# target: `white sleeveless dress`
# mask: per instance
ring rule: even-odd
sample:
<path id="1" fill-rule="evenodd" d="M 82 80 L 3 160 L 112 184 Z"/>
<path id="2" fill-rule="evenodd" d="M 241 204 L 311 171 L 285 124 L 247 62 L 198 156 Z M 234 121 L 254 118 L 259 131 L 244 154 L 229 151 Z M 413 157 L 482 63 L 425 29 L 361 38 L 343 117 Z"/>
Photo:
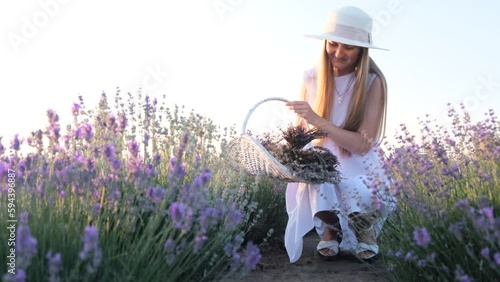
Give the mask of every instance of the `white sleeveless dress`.
<path id="1" fill-rule="evenodd" d="M 339 214 L 343 237 L 340 249 L 352 252 L 356 247 L 357 241 L 353 231 L 349 228 L 347 219 L 348 215 L 354 212 L 364 213 L 379 212 L 379 217 L 374 226 L 377 237 L 387 216 L 395 208 L 395 199 L 391 193 L 389 180 L 385 175 L 380 163 L 377 151 L 379 148 L 373 148 L 363 156 L 354 154 L 350 157 L 341 156 L 338 146 L 329 138 L 322 144 L 338 157 L 343 178 L 339 184 L 335 185 L 328 183 L 317 185 L 312 185 L 301 183 L 288 183 L 286 193 L 286 207 L 289 218 L 285 233 L 285 245 L 289 258 L 292 263 L 300 258 L 303 246 L 303 236 L 315 227 L 319 237 L 323 234 L 324 224 L 320 219 L 314 216 L 318 211 L 329 211 L 336 210 Z M 346 75 L 335 78 L 336 87 L 341 94 L 345 92 L 340 103 L 337 91 L 335 95 L 333 112 L 331 122 L 340 127 L 346 118 L 348 106 L 352 95 L 352 81 L 354 73 Z M 316 77 L 315 68 L 304 72 L 304 82 L 307 92 L 309 105 L 313 106 L 316 92 Z M 376 75 L 370 73 L 368 87 L 370 86 Z"/>

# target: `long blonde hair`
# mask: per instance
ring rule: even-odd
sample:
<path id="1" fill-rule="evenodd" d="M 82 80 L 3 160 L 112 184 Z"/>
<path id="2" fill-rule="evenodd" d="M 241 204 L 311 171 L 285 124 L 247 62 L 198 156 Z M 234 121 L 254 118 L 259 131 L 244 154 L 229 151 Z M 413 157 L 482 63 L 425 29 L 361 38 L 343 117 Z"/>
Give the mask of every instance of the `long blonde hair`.
<path id="1" fill-rule="evenodd" d="M 341 127 L 346 130 L 357 132 L 363 120 L 367 103 L 368 79 L 369 73 L 374 73 L 381 79 L 383 90 L 384 99 L 383 104 L 383 111 L 376 137 L 376 145 L 380 144 L 385 134 L 387 105 L 387 83 L 385 77 L 379 68 L 369 56 L 369 49 L 360 47 L 361 51 L 360 57 L 357 62 L 355 70 L 355 79 L 353 93 L 348 109 L 347 117 Z M 314 111 L 320 116 L 330 121 L 334 108 L 334 97 L 335 81 L 334 70 L 326 49 L 327 40 L 325 44 L 317 70 L 317 83 L 315 103 L 313 107 Z M 352 153 L 344 148 L 339 148 L 342 155 L 350 156 Z"/>

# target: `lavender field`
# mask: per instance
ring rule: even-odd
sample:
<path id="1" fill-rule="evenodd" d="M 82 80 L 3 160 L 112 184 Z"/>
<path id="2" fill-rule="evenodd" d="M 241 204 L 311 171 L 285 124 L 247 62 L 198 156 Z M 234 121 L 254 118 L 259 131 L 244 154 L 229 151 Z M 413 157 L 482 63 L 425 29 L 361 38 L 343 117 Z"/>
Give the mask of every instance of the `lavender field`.
<path id="1" fill-rule="evenodd" d="M 112 109 L 105 94 L 96 109 L 87 109 L 82 99 L 71 107 L 74 121 L 63 130 L 56 112 L 47 110 L 48 127 L 33 132 L 30 136 L 15 136 L 10 140 L 2 139 L 0 147 L 1 221 L 0 275 L 4 281 L 207 281 L 236 278 L 255 269 L 261 257 L 260 244 L 283 236 L 287 217 L 284 200 L 284 182 L 266 179 L 256 180 L 241 173 L 226 155 L 225 147 L 235 134 L 234 129 L 222 129 L 205 117 L 178 107 L 171 109 L 146 96 L 135 102 L 130 93 L 127 101 L 122 101 L 122 94 L 118 91 Z M 393 191 L 398 200 L 398 209 L 388 220 L 379 240 L 382 260 L 389 281 L 493 281 L 500 276 L 500 151 L 499 121 L 491 110 L 480 123 L 471 122 L 467 113 L 450 108 L 449 116 L 454 122 L 448 128 L 429 120 L 421 120 L 423 140 L 418 139 L 402 125 L 396 146 L 389 146 L 383 154 L 386 168 L 394 183 Z"/>

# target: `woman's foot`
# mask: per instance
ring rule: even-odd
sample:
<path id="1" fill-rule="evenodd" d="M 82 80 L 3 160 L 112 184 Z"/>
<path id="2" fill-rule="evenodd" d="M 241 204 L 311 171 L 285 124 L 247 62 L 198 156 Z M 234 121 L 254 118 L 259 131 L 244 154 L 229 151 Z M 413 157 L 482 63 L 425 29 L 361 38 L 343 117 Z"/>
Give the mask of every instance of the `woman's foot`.
<path id="1" fill-rule="evenodd" d="M 365 261 L 372 259 L 378 254 L 379 250 L 376 240 L 376 235 L 375 231 L 373 227 L 376 220 L 376 214 L 366 215 L 362 215 L 358 213 L 350 214 L 349 221 L 350 227 L 354 230 L 358 241 L 358 244 L 355 252 L 358 259 Z"/>
<path id="2" fill-rule="evenodd" d="M 366 230 L 360 231 L 362 232 L 357 232 L 358 245 L 356 250 L 356 254 L 359 259 L 363 260 L 367 260 L 372 258 L 376 255 L 378 254 L 378 248 L 379 250 L 375 237 L 375 231 L 373 227 Z"/>
<path id="3" fill-rule="evenodd" d="M 338 231 L 334 228 L 332 229 L 328 227 L 325 227 L 324 230 L 320 243 L 318 245 L 317 250 L 319 254 L 325 257 L 332 257 L 339 253 L 338 244 L 339 246 L 338 237 Z"/>
<path id="4" fill-rule="evenodd" d="M 322 235 L 321 240 L 317 247 L 317 253 L 320 259 L 330 259 L 339 253 L 339 237 L 341 236 L 340 231 L 340 224 L 338 216 L 336 211 L 320 211 L 315 214 L 315 217 L 317 217 L 321 220 L 324 227 L 324 231 Z"/>

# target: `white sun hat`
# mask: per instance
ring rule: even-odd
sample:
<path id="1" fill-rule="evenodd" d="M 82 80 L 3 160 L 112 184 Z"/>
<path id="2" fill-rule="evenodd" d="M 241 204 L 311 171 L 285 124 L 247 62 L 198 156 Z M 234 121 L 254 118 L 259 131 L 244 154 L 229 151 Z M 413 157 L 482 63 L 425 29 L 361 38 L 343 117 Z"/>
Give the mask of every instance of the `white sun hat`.
<path id="1" fill-rule="evenodd" d="M 372 45 L 372 32 L 373 20 L 368 14 L 359 8 L 351 6 L 345 6 L 331 12 L 329 14 L 325 28 L 324 33 L 315 35 L 309 34 L 304 35 L 307 37 L 337 42 L 345 44 L 376 49 L 387 50 L 389 49 L 382 48 Z"/>

